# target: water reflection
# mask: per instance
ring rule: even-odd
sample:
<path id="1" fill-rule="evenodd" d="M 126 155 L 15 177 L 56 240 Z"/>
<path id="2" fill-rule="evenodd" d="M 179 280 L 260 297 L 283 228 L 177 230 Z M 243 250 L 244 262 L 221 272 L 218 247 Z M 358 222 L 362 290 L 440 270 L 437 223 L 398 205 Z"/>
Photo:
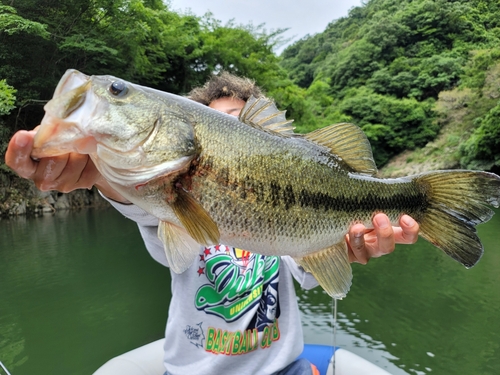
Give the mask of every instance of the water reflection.
<path id="1" fill-rule="evenodd" d="M 479 264 L 470 270 L 465 269 L 423 240 L 412 246 L 400 246 L 393 255 L 372 260 L 368 266 L 354 265 L 354 282 L 348 296 L 337 305 L 339 311 L 337 345 L 347 348 L 384 367 L 392 373 L 429 374 L 500 374 L 500 322 L 497 318 L 500 307 L 500 267 L 500 244 L 498 240 L 498 232 L 500 228 L 499 210 L 490 223 L 477 227 L 486 251 Z M 326 294 L 314 290 L 308 292 L 296 289 L 304 317 L 306 340 L 326 344 L 332 344 L 332 302 Z"/>
<path id="2" fill-rule="evenodd" d="M 133 223 L 112 210 L 87 210 L 79 212 L 69 212 L 32 219 L 22 217 L 0 221 L 0 359 L 14 375 L 49 374 L 88 375 L 109 358 L 156 339 L 163 334 L 170 294 L 169 272 L 150 258 Z M 338 303 L 337 344 L 362 356 L 395 374 L 500 374 L 500 291 L 500 245 L 498 234 L 500 227 L 500 213 L 497 209 L 497 215 L 487 224 L 478 227 L 478 231 L 486 250 L 482 260 L 472 269 L 466 270 L 424 241 L 412 246 L 400 246 L 393 255 L 372 260 L 368 266 L 353 265 L 354 283 L 347 297 Z M 303 317 L 305 342 L 333 345 L 333 301 L 318 288 L 310 291 L 296 289 Z"/>
<path id="3" fill-rule="evenodd" d="M 334 316 L 334 301 L 324 292 L 318 288 L 306 291 L 296 287 L 299 304 L 302 315 L 302 320 L 305 342 L 318 344 L 339 346 L 357 354 L 385 369 L 392 374 L 406 374 L 406 372 L 396 366 L 393 361 L 398 359 L 390 353 L 382 342 L 374 339 L 365 333 L 357 329 L 357 325 L 361 322 L 362 318 L 358 313 L 353 313 L 349 316 L 341 311 L 343 301 L 338 301 L 337 322 L 336 320 L 337 329 L 334 337 L 334 327 L 335 323 Z M 368 324 L 368 319 L 363 322 Z"/>
<path id="4" fill-rule="evenodd" d="M 153 261 L 145 250 L 134 223 L 125 219 L 113 210 L 86 210 L 79 212 L 64 212 L 38 218 L 18 218 L 0 221 L 0 359 L 12 373 L 17 375 L 30 374 L 89 374 L 111 357 L 137 346 L 162 337 L 170 296 L 169 275 L 167 270 Z"/>

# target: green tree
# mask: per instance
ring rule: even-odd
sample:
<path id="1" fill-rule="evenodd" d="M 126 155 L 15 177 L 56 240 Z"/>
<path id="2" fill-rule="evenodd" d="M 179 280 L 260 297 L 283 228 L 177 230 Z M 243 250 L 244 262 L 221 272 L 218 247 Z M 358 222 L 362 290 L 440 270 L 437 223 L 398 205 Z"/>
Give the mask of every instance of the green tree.
<path id="1" fill-rule="evenodd" d="M 16 9 L 13 7 L 0 4 L 0 32 L 4 33 L 10 36 L 17 34 L 26 34 L 40 36 L 46 39 L 49 35 L 46 30 L 46 26 L 40 23 L 31 21 L 24 18 L 18 15 Z"/>
<path id="2" fill-rule="evenodd" d="M 374 157 L 379 166 L 385 164 L 389 158 L 406 149 L 413 149 L 424 145 L 436 136 L 438 127 L 433 120 L 432 101 L 420 102 L 412 98 L 399 99 L 374 93 L 370 88 L 362 87 L 358 89 L 352 89 L 347 93 L 345 98 L 340 104 L 343 113 L 351 117 L 354 123 L 358 125 L 366 132 L 374 150 Z"/>
<path id="3" fill-rule="evenodd" d="M 475 119 L 479 126 L 478 126 L 467 141 L 461 146 L 460 151 L 462 155 L 461 163 L 464 167 L 472 169 L 484 169 L 489 170 L 495 167 L 500 168 L 500 101 L 498 104 L 494 107 L 482 118 Z"/>
<path id="4" fill-rule="evenodd" d="M 2 5 L 0 9 L 0 41 L 2 48 L 0 55 L 0 78 L 8 78 L 9 83 L 17 90 L 17 104 L 21 109 L 19 116 L 4 116 L 4 122 L 11 131 L 20 128 L 32 128 L 38 124 L 43 115 L 42 106 L 37 104 L 50 99 L 59 79 L 67 69 L 76 69 L 92 75 L 109 74 L 147 86 L 175 93 L 187 93 L 192 87 L 202 84 L 215 71 L 226 70 L 253 78 L 271 93 L 293 84 L 279 65 L 279 60 L 272 50 L 274 45 L 280 41 L 281 30 L 268 34 L 262 27 L 245 26 L 232 24 L 222 25 L 209 14 L 202 19 L 189 14 L 178 14 L 170 10 L 168 5 L 159 0 L 78 0 L 64 2 L 56 0 L 26 0 L 13 2 L 14 7 Z"/>
<path id="5" fill-rule="evenodd" d="M 463 88 L 471 87 L 481 91 L 476 94 L 485 96 L 484 100 L 478 101 L 467 118 L 483 117 L 491 108 L 491 100 L 496 94 L 493 84 L 488 84 L 488 89 L 482 88 L 488 82 L 498 82 L 489 69 L 497 63 L 498 47 L 500 40 L 500 5 L 499 1 L 483 0 L 370 0 L 351 10 L 348 16 L 331 22 L 324 32 L 304 38 L 284 50 L 281 65 L 287 69 L 290 78 L 300 86 L 309 90 L 321 76 L 329 87 L 326 91 L 332 105 L 325 101 L 309 100 L 309 105 L 318 119 L 316 126 L 324 126 L 327 118 L 349 118 L 363 127 L 374 147 L 378 165 L 385 162 L 397 152 L 422 146 L 437 134 L 436 115 L 431 109 L 440 92 L 459 86 Z M 478 128 L 483 120 L 473 122 Z"/>
<path id="6" fill-rule="evenodd" d="M 13 87 L 8 85 L 5 80 L 0 80 L 0 155 L 3 155 L 7 147 L 9 137 L 11 134 L 10 130 L 6 125 L 2 119 L 2 116 L 7 115 L 15 108 L 15 98 L 16 91 Z M 3 164 L 3 159 L 0 163 L 0 169 Z"/>
<path id="7" fill-rule="evenodd" d="M 16 91 L 13 86 L 8 85 L 5 79 L 0 80 L 0 116 L 6 115 L 10 113 L 15 107 L 15 102 L 16 96 L 15 98 Z"/>

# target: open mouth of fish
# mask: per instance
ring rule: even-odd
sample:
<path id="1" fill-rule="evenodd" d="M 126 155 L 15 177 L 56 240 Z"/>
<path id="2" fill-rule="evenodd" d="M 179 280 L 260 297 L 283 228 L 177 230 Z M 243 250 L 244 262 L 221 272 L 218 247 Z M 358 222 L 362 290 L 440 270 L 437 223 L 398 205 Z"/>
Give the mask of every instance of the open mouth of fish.
<path id="1" fill-rule="evenodd" d="M 55 90 L 53 97 L 44 107 L 46 113 L 35 136 L 33 150 L 31 156 L 35 159 L 60 155 L 70 153 L 89 154 L 99 170 L 108 180 L 124 186 L 142 184 L 157 177 L 166 175 L 183 168 L 192 160 L 192 156 L 183 157 L 177 160 L 161 162 L 154 165 L 149 165 L 145 161 L 145 156 L 141 146 L 150 139 L 155 137 L 158 129 L 156 124 L 145 134 L 144 138 L 135 144 L 119 148 L 113 146 L 113 138 L 108 134 L 104 134 L 97 131 L 92 127 L 92 122 L 105 115 L 109 107 L 109 103 L 96 95 L 92 89 L 93 84 L 103 85 L 103 82 L 94 83 L 94 77 L 86 75 L 75 70 L 68 70 L 59 82 Z M 109 84 L 114 82 L 111 78 Z"/>
<path id="2" fill-rule="evenodd" d="M 97 145 L 97 141 L 93 136 L 85 134 L 86 123 L 95 115 L 96 105 L 92 105 L 87 98 L 91 84 L 90 77 L 81 73 L 74 71 L 67 71 L 58 84 L 54 93 L 53 98 L 44 106 L 45 114 L 34 140 L 34 146 L 31 157 L 40 158 L 55 156 L 73 152 L 85 154 L 90 154 L 96 152 Z"/>

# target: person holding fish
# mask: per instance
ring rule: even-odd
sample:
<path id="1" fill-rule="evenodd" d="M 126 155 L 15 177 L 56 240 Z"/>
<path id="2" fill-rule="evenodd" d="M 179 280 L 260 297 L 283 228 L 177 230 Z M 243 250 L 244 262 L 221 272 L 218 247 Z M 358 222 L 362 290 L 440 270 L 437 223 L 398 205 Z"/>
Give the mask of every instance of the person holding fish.
<path id="1" fill-rule="evenodd" d="M 104 197 L 120 212 L 137 223 L 147 249 L 155 260 L 172 270 L 172 295 L 165 336 L 165 374 L 277 374 L 282 375 L 313 374 L 313 368 L 307 360 L 297 359 L 303 348 L 302 328 L 293 282 L 294 277 L 303 288 L 309 289 L 318 285 L 316 278 L 288 255 L 278 256 L 247 251 L 242 248 L 220 244 L 197 245 L 196 257 L 178 261 L 179 254 L 168 254 L 166 243 L 182 244 L 189 240 L 175 238 L 176 233 L 169 228 L 163 228 L 157 217 L 134 204 L 102 175 L 88 154 L 75 152 L 63 153 L 57 156 L 32 158 L 36 130 L 17 132 L 10 141 L 5 162 L 22 177 L 33 180 L 40 190 L 57 190 L 63 192 L 96 186 Z M 348 251 L 347 261 L 366 264 L 370 258 L 392 253 L 396 243 L 411 244 L 417 240 L 420 225 L 408 215 L 401 215 L 398 227 L 393 227 L 387 215 L 378 212 L 372 219 L 373 229 L 369 230 L 361 223 L 354 223 L 345 237 Z M 241 117 L 240 112 L 249 113 L 244 107 L 251 98 L 265 98 L 253 81 L 226 73 L 214 76 L 204 86 L 190 91 L 190 99 L 228 115 Z M 274 122 L 275 129 L 266 131 L 291 132 L 289 124 L 282 116 L 278 125 Z M 115 81 L 108 90 L 120 91 L 123 87 Z M 86 139 L 81 141 L 80 150 L 88 147 Z M 235 220 L 228 211 L 227 218 L 238 221 L 238 211 Z M 136 185 L 134 189 L 142 189 L 143 185 Z M 192 203 L 186 199 L 186 208 Z M 185 184 L 181 178 L 177 184 Z M 259 190 L 257 184 L 251 189 Z"/>

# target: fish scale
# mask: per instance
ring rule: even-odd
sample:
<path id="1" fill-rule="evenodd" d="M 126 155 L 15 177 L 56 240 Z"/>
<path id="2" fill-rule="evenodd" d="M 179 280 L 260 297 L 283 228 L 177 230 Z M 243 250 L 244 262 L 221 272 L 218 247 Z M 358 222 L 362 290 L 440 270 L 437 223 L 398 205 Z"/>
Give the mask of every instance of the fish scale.
<path id="1" fill-rule="evenodd" d="M 415 185 L 410 182 L 396 184 L 375 179 L 366 178 L 355 183 L 349 176 L 349 170 L 333 155 L 325 154 L 324 148 L 312 144 L 308 146 L 309 158 L 304 157 L 302 145 L 296 146 L 297 142 L 305 142 L 295 138 L 275 140 L 272 134 L 262 134 L 257 145 L 248 145 L 242 144 L 235 148 L 236 155 L 225 155 L 217 159 L 215 154 L 220 156 L 219 145 L 235 143 L 252 137 L 247 133 L 259 131 L 244 124 L 241 131 L 245 136 L 238 134 L 240 129 L 235 126 L 231 132 L 217 134 L 223 127 L 215 123 L 208 123 L 205 128 L 199 129 L 206 124 L 196 125 L 196 133 L 203 139 L 218 139 L 217 142 L 208 142 L 200 146 L 211 159 L 210 167 L 223 172 L 223 178 L 218 181 L 218 176 L 214 176 L 214 180 L 209 182 L 210 174 L 201 172 L 202 177 L 198 189 L 192 189 L 194 195 L 203 205 L 208 196 L 215 200 L 224 195 L 231 195 L 231 199 L 223 200 L 228 205 L 217 204 L 218 211 L 207 209 L 212 217 L 220 217 L 235 207 L 238 214 L 247 218 L 246 227 L 232 229 L 238 232 L 255 228 L 255 233 L 268 239 L 273 237 L 269 230 L 279 231 L 277 237 L 284 235 L 291 237 L 297 236 L 294 242 L 305 242 L 320 235 L 330 244 L 340 240 L 346 230 L 353 221 L 362 222 L 371 227 L 371 218 L 374 212 L 393 210 L 392 219 L 396 223 L 402 212 L 416 214 L 418 207 L 423 205 L 422 196 Z M 229 186 L 243 188 L 248 184 L 250 188 L 245 190 L 245 196 L 223 189 Z M 268 206 L 273 208 L 271 217 L 267 211 L 267 223 L 259 222 L 261 216 L 258 209 L 266 210 Z M 279 156 L 270 161 L 266 155 L 260 155 L 262 150 L 273 149 Z M 307 216 L 309 212 L 314 213 L 315 218 L 297 226 L 300 218 Z M 306 170 L 310 180 L 321 182 L 309 185 L 302 180 Z M 311 242 L 305 252 L 322 248 Z M 254 180 L 248 181 L 248 170 L 253 171 Z M 290 226 L 305 232 L 289 231 Z M 237 244 L 244 248 L 250 244 L 243 242 Z M 401 189 L 400 194 L 395 190 L 397 185 Z M 349 220 L 341 218 L 344 212 Z M 352 194 L 353 189 L 361 194 Z M 337 189 L 343 185 L 348 189 Z M 203 169 L 203 162 L 198 168 Z M 331 224 L 339 220 L 337 225 Z M 399 209 L 394 211 L 396 204 Z M 336 185 L 330 182 L 337 181 Z"/>
<path id="2" fill-rule="evenodd" d="M 494 213 L 487 205 L 498 207 L 500 202 L 500 176 L 487 172 L 458 170 L 434 171 L 393 179 L 378 179 L 369 141 L 360 128 L 348 123 L 335 124 L 304 135 L 294 134 L 289 120 L 266 98 L 250 98 L 238 118 L 221 113 L 188 99 L 130 83 L 111 76 L 88 76 L 70 69 L 62 78 L 51 101 L 45 106 L 46 114 L 34 139 L 33 157 L 38 158 L 73 152 L 88 153 L 103 176 L 116 191 L 133 203 L 159 218 L 158 236 L 163 243 L 168 263 L 173 272 L 182 273 L 196 259 L 200 246 L 219 243 L 266 255 L 291 256 L 315 277 L 328 294 L 336 298 L 343 298 L 349 289 L 352 277 L 345 236 L 353 223 L 360 222 L 371 228 L 373 215 L 385 212 L 395 226 L 402 214 L 409 214 L 419 223 L 421 236 L 467 267 L 475 266 L 484 251 L 474 226 L 490 219 Z"/>

